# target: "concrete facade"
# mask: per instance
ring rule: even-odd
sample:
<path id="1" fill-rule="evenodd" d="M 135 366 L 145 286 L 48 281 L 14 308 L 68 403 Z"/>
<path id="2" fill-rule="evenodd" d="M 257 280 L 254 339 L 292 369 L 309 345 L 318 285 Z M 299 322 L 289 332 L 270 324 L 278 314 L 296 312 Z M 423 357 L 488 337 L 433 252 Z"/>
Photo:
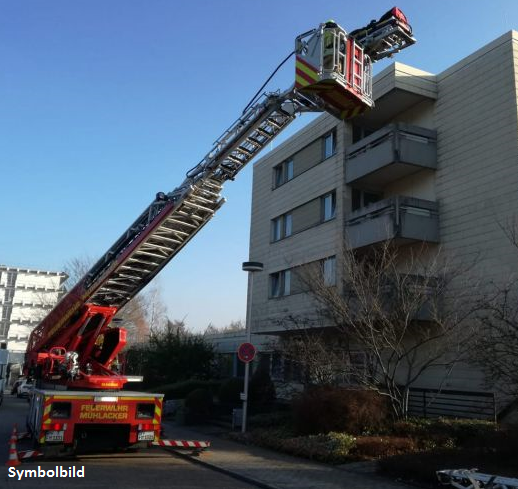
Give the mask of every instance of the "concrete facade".
<path id="1" fill-rule="evenodd" d="M 54 306 L 63 294 L 63 284 L 67 277 L 64 273 L 17 268 L 4 266 L 0 266 L 0 342 L 7 342 L 7 347 L 10 352 L 10 363 L 23 363 L 23 358 L 31 331 Z"/>
<path id="2" fill-rule="evenodd" d="M 365 247 L 390 238 L 404 245 L 427 242 L 432 250 L 440 248 L 458 261 L 477 259 L 475 271 L 485 284 L 517 273 L 517 252 L 502 231 L 502 226 L 518 213 L 518 32 L 510 31 L 439 74 L 433 74 L 395 62 L 376 76 L 373 85 L 376 108 L 353 121 L 341 122 L 325 113 L 254 164 L 254 172 L 249 260 L 264 262 L 265 271 L 255 274 L 251 320 L 253 333 L 279 334 L 283 331 L 282 318 L 291 315 L 312 318 L 315 308 L 308 295 L 299 291 L 288 271 L 299 265 L 336 256 L 347 237 L 350 247 Z M 457 367 L 446 386 L 452 389 L 483 390 L 481 375 L 469 367 Z M 325 218 L 325 196 L 335 192 L 335 211 L 329 219 Z M 332 156 L 325 155 L 328 134 L 336 135 Z M 422 379 L 422 387 L 433 387 L 436 383 L 433 375 Z M 339 267 L 335 267 L 335 280 L 339 280 Z M 279 178 L 279 168 L 284 170 L 284 178 Z"/>

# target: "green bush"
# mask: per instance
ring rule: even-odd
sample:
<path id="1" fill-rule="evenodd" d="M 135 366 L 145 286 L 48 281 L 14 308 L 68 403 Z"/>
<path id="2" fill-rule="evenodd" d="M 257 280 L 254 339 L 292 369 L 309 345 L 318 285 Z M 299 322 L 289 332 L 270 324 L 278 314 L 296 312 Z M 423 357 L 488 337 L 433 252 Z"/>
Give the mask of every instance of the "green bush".
<path id="1" fill-rule="evenodd" d="M 417 449 L 417 444 L 414 439 L 406 437 L 384 436 L 365 436 L 357 438 L 356 447 L 354 453 L 361 459 L 375 459 L 387 457 L 406 453 L 413 452 Z"/>
<path id="2" fill-rule="evenodd" d="M 193 379 L 171 384 L 167 384 L 156 387 L 150 390 L 154 392 L 159 392 L 164 394 L 164 400 L 177 399 L 183 399 L 187 397 L 189 393 L 197 389 L 207 389 L 214 393 L 218 392 L 221 382 L 214 380 L 202 380 Z"/>
<path id="3" fill-rule="evenodd" d="M 185 400 L 185 405 L 187 418 L 186 422 L 189 423 L 205 421 L 211 415 L 213 407 L 213 393 L 208 389 L 202 388 L 198 388 L 188 394 Z"/>
<path id="4" fill-rule="evenodd" d="M 220 403 L 227 404 L 238 404 L 240 401 L 240 393 L 243 392 L 244 382 L 243 384 L 243 379 L 235 378 L 231 378 L 224 380 L 221 384 L 217 395 Z"/>
<path id="5" fill-rule="evenodd" d="M 293 455 L 329 463 L 344 463 L 350 460 L 350 452 L 355 446 L 356 441 L 354 437 L 348 434 L 331 432 L 327 434 L 314 435 L 298 437 L 294 437 L 286 430 L 279 429 L 277 430 L 256 430 L 244 436 L 240 434 L 231 434 L 232 438 L 270 448 Z"/>
<path id="6" fill-rule="evenodd" d="M 483 445 L 487 444 L 488 437 L 490 437 L 497 431 L 497 425 L 493 422 L 481 420 L 441 418 L 434 419 L 412 418 L 406 421 L 395 422 L 392 430 L 395 435 L 402 436 L 408 436 L 420 439 L 423 443 L 423 448 L 428 449 L 439 447 L 472 446 L 477 445 Z"/>
<path id="7" fill-rule="evenodd" d="M 353 390 L 335 387 L 312 387 L 294 399 L 292 403 L 293 424 L 296 432 L 300 434 L 309 434 L 328 433 L 332 431 L 351 433 L 356 435 L 368 432 L 377 432 L 384 427 L 388 417 L 387 405 L 383 397 L 374 392 L 363 390 Z"/>

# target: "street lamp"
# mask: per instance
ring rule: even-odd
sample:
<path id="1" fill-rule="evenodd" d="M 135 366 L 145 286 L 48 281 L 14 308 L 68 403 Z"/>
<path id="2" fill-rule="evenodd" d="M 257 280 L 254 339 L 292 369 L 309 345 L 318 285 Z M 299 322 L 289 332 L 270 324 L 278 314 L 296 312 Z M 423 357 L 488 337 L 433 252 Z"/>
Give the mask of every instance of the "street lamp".
<path id="1" fill-rule="evenodd" d="M 242 266 L 242 270 L 249 273 L 249 288 L 246 323 L 246 341 L 249 345 L 251 342 L 251 313 L 254 273 L 257 272 L 263 271 L 264 267 L 263 263 L 250 261 L 248 262 L 243 262 Z M 248 397 L 248 389 L 249 379 L 250 361 L 245 362 L 244 389 L 242 419 L 242 433 L 246 432 Z"/>

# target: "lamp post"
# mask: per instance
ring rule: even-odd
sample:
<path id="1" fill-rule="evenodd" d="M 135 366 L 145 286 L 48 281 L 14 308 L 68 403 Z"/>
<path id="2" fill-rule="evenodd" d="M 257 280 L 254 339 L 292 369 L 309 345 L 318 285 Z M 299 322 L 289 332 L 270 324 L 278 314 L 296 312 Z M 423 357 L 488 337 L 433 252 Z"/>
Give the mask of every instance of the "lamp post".
<path id="1" fill-rule="evenodd" d="M 246 341 L 249 345 L 251 342 L 251 313 L 254 273 L 257 272 L 263 271 L 264 267 L 263 263 L 250 261 L 248 262 L 243 262 L 242 266 L 242 270 L 249 273 L 249 290 L 247 307 L 246 328 Z M 243 399 L 242 422 L 242 433 L 246 432 L 247 413 L 248 401 L 248 391 L 249 377 L 250 363 L 248 360 L 245 364 L 244 389 Z"/>

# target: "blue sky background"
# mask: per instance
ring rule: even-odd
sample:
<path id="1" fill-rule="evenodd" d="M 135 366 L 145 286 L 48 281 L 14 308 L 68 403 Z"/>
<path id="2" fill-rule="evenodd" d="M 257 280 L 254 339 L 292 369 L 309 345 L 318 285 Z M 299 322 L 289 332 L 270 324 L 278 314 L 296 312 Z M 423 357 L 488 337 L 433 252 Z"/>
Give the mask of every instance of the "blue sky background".
<path id="1" fill-rule="evenodd" d="M 160 0 L 23 0 L 0 2 L 0 264 L 60 271 L 69 259 L 84 255 L 97 259 L 151 201 L 158 190 L 168 192 L 181 183 L 186 172 L 210 150 L 213 142 L 234 120 L 278 63 L 292 50 L 295 36 L 332 17 L 348 31 L 359 27 L 393 7 L 393 2 L 376 0 L 370 2 L 289 0 L 265 1 L 233 0 L 182 2 Z M 246 316 L 246 276 L 240 266 L 248 257 L 252 174 L 250 166 L 225 188 L 227 203 L 191 243 L 162 271 L 159 280 L 171 318 L 184 318 L 192 329 L 202 329 L 210 322 L 219 327 Z M 399 61 L 436 74 L 512 28 L 518 29 L 518 1 L 432 1 L 404 0 L 398 3 L 409 19 L 419 43 L 395 57 Z M 293 83 L 293 62 L 269 84 L 269 90 L 286 89 Z M 299 119 L 275 145 L 308 121 L 307 117 Z M 389 64 L 390 60 L 375 64 L 375 73 Z"/>

